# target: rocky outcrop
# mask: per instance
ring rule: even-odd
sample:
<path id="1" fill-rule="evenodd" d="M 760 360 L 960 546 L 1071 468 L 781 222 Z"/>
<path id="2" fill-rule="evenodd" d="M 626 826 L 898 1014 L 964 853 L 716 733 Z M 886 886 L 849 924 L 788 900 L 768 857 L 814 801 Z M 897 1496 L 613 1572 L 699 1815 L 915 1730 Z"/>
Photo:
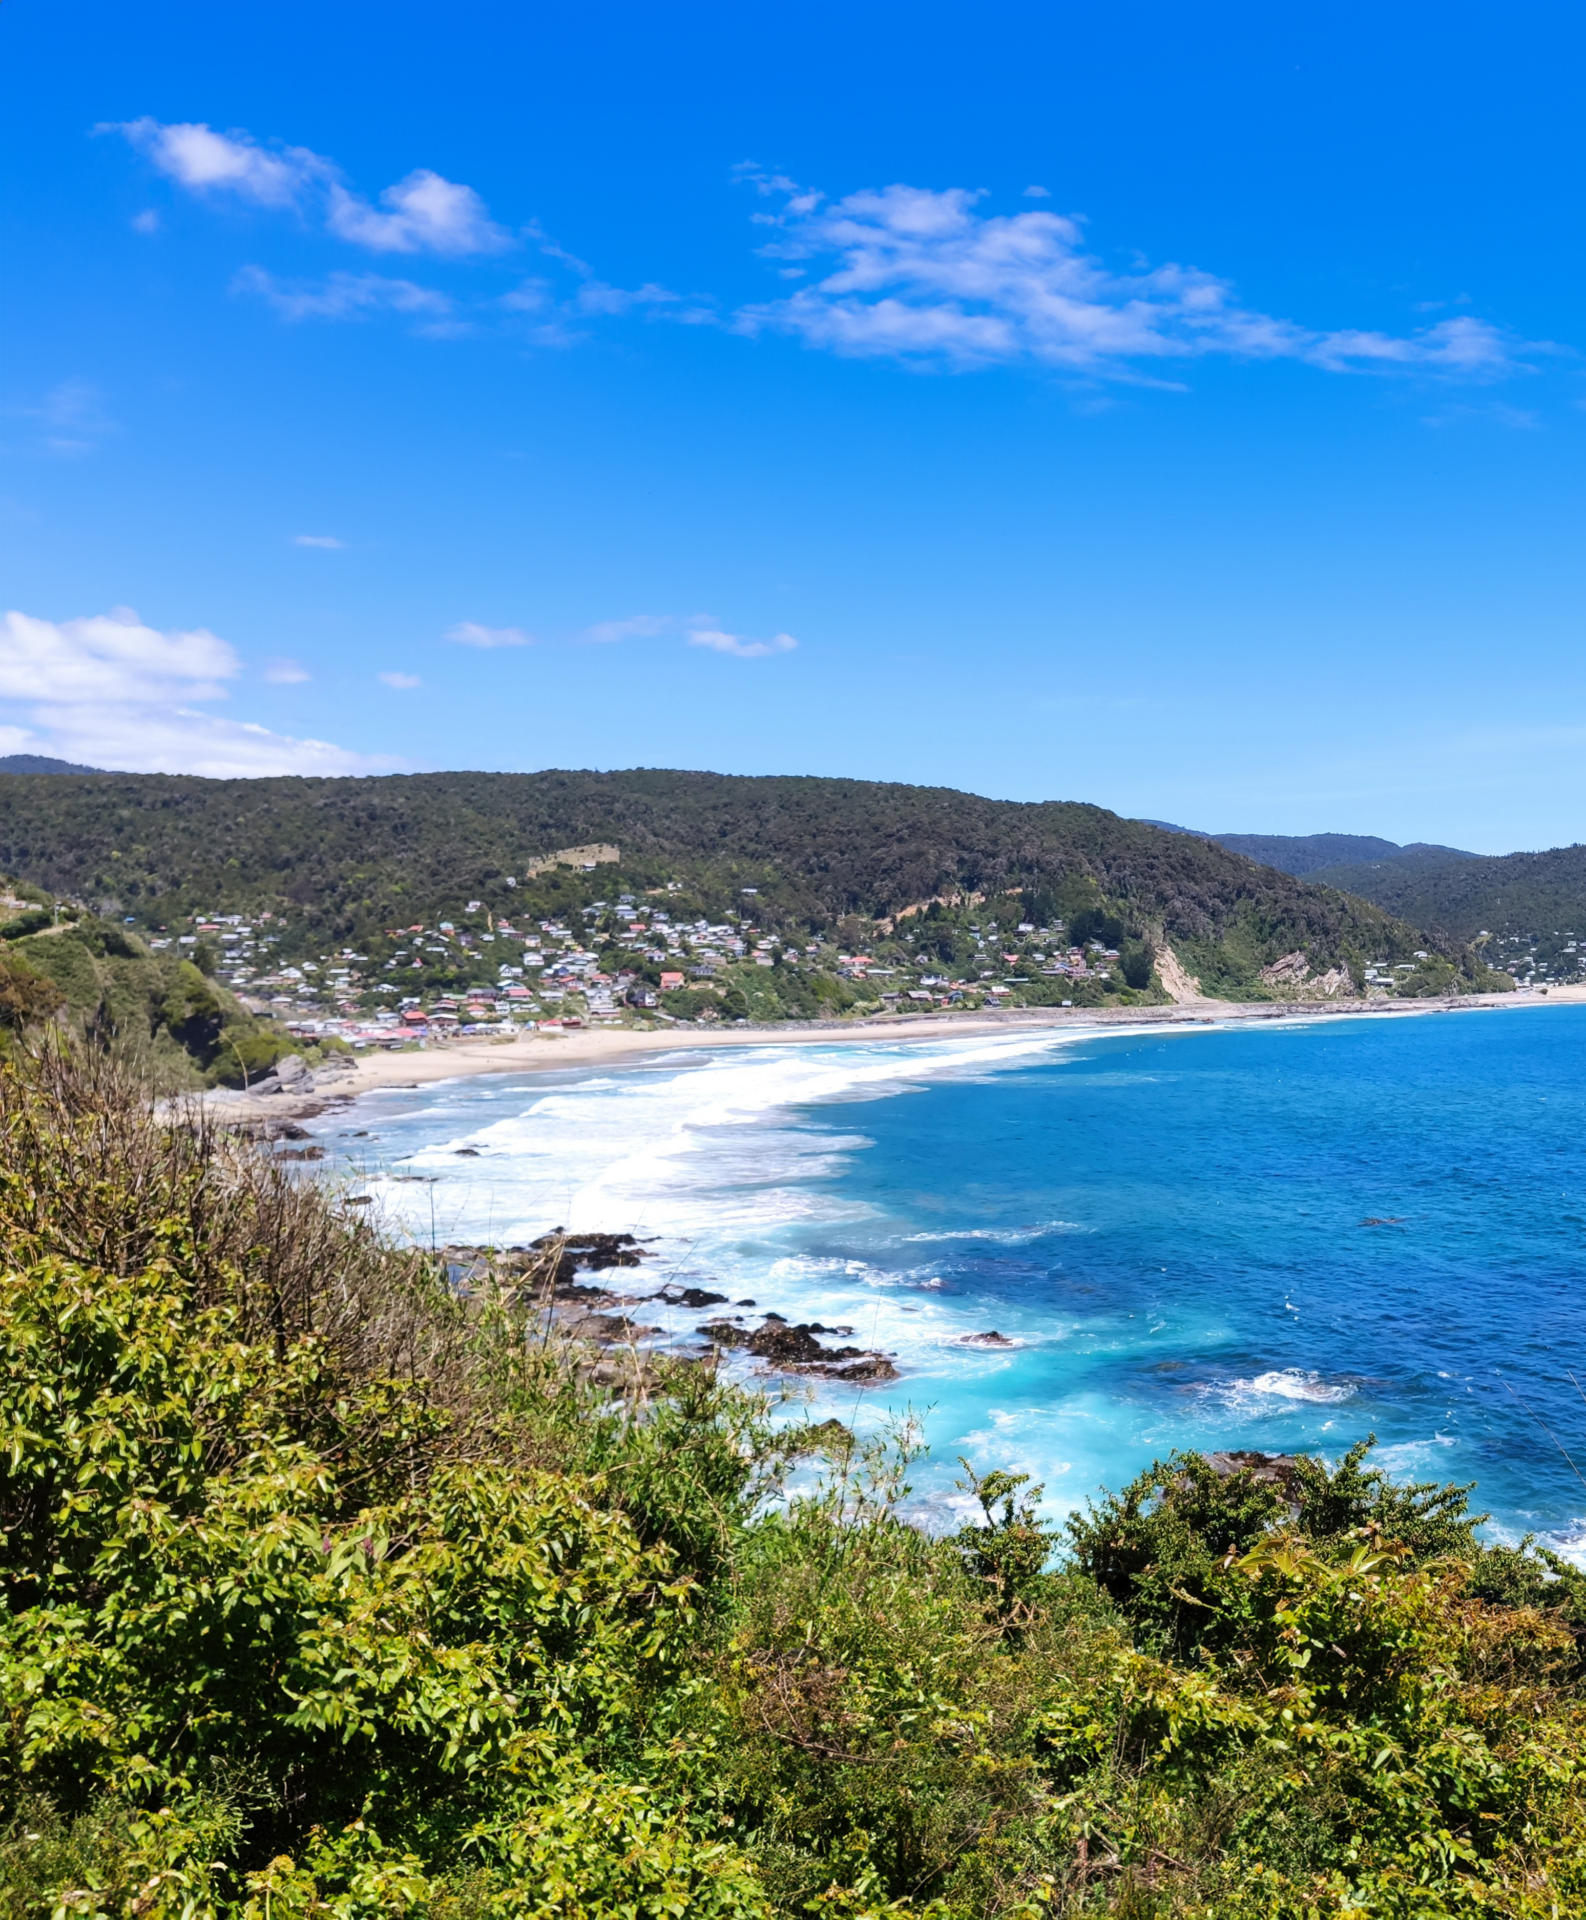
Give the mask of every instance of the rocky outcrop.
<path id="1" fill-rule="evenodd" d="M 814 1322 L 791 1325 L 775 1314 L 768 1314 L 760 1328 L 750 1331 L 724 1320 L 707 1323 L 702 1331 L 720 1348 L 741 1350 L 768 1363 L 773 1370 L 850 1381 L 883 1381 L 899 1377 L 889 1356 L 855 1347 L 825 1347 L 816 1336 L 837 1331 Z"/>

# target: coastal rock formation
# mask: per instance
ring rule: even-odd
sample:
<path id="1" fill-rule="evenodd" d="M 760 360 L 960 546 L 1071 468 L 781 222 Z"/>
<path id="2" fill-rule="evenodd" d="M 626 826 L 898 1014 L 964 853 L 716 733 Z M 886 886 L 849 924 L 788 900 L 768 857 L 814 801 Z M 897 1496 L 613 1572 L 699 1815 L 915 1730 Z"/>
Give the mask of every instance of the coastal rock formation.
<path id="1" fill-rule="evenodd" d="M 1272 1454 L 1254 1450 L 1230 1450 L 1207 1453 L 1204 1457 L 1207 1463 L 1221 1478 L 1228 1479 L 1239 1473 L 1248 1473 L 1253 1480 L 1261 1484 L 1280 1487 L 1286 1494 L 1291 1491 L 1297 1468 L 1297 1456 L 1289 1454 Z"/>
<path id="2" fill-rule="evenodd" d="M 1260 979 L 1268 987 L 1303 992 L 1306 997 L 1336 997 L 1340 994 L 1352 994 L 1354 990 L 1351 977 L 1346 969 L 1334 967 L 1319 975 L 1313 975 L 1307 956 L 1301 951 L 1295 951 L 1284 955 L 1261 970 Z"/>
<path id="3" fill-rule="evenodd" d="M 1301 950 L 1284 955 L 1261 970 L 1260 977 L 1263 983 L 1270 986 L 1298 987 L 1308 978 L 1310 971 L 1309 961 Z"/>
<path id="4" fill-rule="evenodd" d="M 557 1229 L 530 1243 L 530 1251 L 540 1253 L 559 1244 L 563 1255 L 580 1267 L 597 1271 L 615 1267 L 636 1267 L 650 1254 L 632 1233 L 589 1233 L 569 1235 Z"/>
<path id="5" fill-rule="evenodd" d="M 889 1380 L 897 1377 L 897 1369 L 886 1355 L 854 1347 L 824 1347 L 816 1336 L 835 1331 L 815 1322 L 790 1325 L 778 1315 L 769 1314 L 760 1328 L 750 1332 L 728 1321 L 708 1322 L 702 1330 L 720 1348 L 739 1349 L 768 1362 L 775 1370 L 853 1381 Z"/>
<path id="6" fill-rule="evenodd" d="M 694 1287 L 682 1287 L 670 1284 L 649 1297 L 669 1305 L 693 1309 L 699 1309 L 727 1302 L 727 1295 Z"/>

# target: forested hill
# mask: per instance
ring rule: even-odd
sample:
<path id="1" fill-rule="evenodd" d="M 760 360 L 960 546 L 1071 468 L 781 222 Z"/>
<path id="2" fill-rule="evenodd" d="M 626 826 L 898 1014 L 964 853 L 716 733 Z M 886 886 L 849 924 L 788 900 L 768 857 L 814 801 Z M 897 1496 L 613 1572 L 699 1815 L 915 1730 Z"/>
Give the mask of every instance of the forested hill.
<path id="1" fill-rule="evenodd" d="M 1377 837 L 1323 832 L 1309 835 L 1207 833 L 1157 820 L 1142 822 L 1170 832 L 1210 840 L 1225 848 L 1296 877 L 1310 878 L 1314 883 L 1349 887 L 1343 871 L 1364 864 L 1392 864 L 1419 869 L 1481 858 L 1476 854 L 1434 843 L 1401 844 Z"/>
<path id="2" fill-rule="evenodd" d="M 1170 941 L 1212 986 L 1246 985 L 1280 955 L 1302 949 L 1315 967 L 1401 960 L 1431 942 L 1365 902 L 1307 885 L 1204 840 L 1171 833 L 1084 804 L 999 802 L 950 790 L 830 779 L 642 770 L 621 772 L 453 773 L 378 778 L 217 780 L 151 775 L 0 777 L 0 869 L 148 923 L 193 913 L 296 908 L 326 932 L 356 938 L 375 927 L 434 917 L 474 896 L 499 911 L 531 904 L 524 885 L 530 861 L 568 847 L 602 842 L 621 848 L 621 867 L 563 879 L 593 894 L 680 879 L 706 913 L 742 904 L 742 889 L 757 888 L 754 912 L 766 924 L 830 926 L 845 915 L 880 916 L 939 894 L 1029 892 L 1046 914 L 1106 902 L 1148 937 Z"/>
<path id="3" fill-rule="evenodd" d="M 1427 870 L 1388 863 L 1335 870 L 1326 877 L 1389 910 L 1464 942 L 1484 932 L 1541 939 L 1586 937 L 1586 844 L 1538 852 L 1476 858 Z"/>
<path id="4" fill-rule="evenodd" d="M 1218 834 L 1212 837 L 1225 848 L 1298 877 L 1325 876 L 1323 884 L 1348 885 L 1347 880 L 1332 877 L 1367 863 L 1417 871 L 1480 858 L 1462 850 L 1432 843 L 1399 844 L 1369 836 L 1321 833 L 1304 836 Z"/>

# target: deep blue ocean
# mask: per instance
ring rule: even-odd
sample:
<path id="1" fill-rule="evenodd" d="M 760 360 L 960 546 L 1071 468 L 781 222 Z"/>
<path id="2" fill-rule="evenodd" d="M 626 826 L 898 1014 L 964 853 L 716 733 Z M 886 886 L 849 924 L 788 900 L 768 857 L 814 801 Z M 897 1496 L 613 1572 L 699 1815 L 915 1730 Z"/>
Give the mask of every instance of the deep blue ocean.
<path id="1" fill-rule="evenodd" d="M 1375 1432 L 1379 1461 L 1398 1477 L 1472 1481 L 1501 1538 L 1533 1531 L 1586 1565 L 1586 1488 L 1564 1456 L 1585 1464 L 1586 1348 L 1586 1007 L 1072 1035 L 1052 1031 L 657 1054 L 616 1071 L 478 1078 L 374 1095 L 318 1126 L 341 1174 L 375 1195 L 390 1228 L 422 1239 L 521 1242 L 553 1227 L 631 1231 L 655 1240 L 643 1285 L 702 1284 L 787 1317 L 853 1328 L 851 1343 L 891 1352 L 902 1376 L 889 1386 L 825 1388 L 812 1411 L 872 1423 L 910 1407 L 923 1418 L 932 1458 L 915 1477 L 924 1502 L 953 1508 L 957 1458 L 1029 1470 L 1058 1515 L 1178 1447 L 1342 1451 Z M 639 1316 L 684 1344 L 707 1313 L 645 1308 Z M 1015 1344 L 988 1350 L 964 1342 L 992 1329 Z"/>

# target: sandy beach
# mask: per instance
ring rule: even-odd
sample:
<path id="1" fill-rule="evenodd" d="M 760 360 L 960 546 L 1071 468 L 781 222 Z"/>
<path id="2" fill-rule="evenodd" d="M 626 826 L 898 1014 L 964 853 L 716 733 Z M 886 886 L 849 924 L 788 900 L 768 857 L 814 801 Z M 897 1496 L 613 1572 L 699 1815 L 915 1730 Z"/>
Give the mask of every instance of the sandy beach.
<path id="1" fill-rule="evenodd" d="M 475 1036 L 426 1041 L 420 1048 L 360 1056 L 350 1071 L 322 1077 L 309 1095 L 209 1095 L 207 1103 L 253 1114 L 290 1117 L 329 1098 L 340 1100 L 387 1088 L 415 1086 L 482 1074 L 529 1073 L 611 1065 L 651 1053 L 699 1049 L 901 1041 L 948 1035 L 965 1037 L 1034 1027 L 1108 1031 L 1137 1026 L 1239 1025 L 1284 1020 L 1326 1018 L 1407 1018 L 1448 1011 L 1498 1010 L 1586 1003 L 1586 985 L 1535 992 L 1396 1002 L 1227 1002 L 1200 998 L 1167 1006 L 1108 1009 L 1012 1009 L 998 1013 L 893 1015 L 859 1021 L 795 1022 L 743 1026 L 556 1029 L 515 1036 Z"/>

